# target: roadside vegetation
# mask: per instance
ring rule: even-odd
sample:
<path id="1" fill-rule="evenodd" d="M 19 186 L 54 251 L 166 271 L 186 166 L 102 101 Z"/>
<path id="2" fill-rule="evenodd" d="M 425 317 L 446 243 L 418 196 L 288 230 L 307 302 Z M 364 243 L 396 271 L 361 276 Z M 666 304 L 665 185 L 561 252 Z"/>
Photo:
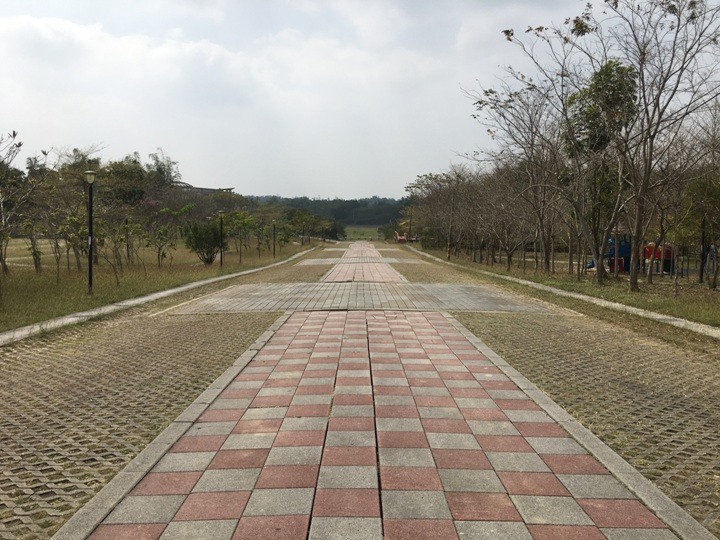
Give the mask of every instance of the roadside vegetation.
<path id="1" fill-rule="evenodd" d="M 608 295 L 635 303 L 620 290 L 647 291 L 646 298 L 659 296 L 648 291 L 667 290 L 668 277 L 679 277 L 670 294 L 658 307 L 668 311 L 675 304 L 698 302 L 694 281 L 716 290 L 720 271 L 720 5 L 692 0 L 649 1 L 616 0 L 588 6 L 579 16 L 569 16 L 562 25 L 503 31 L 510 45 L 521 49 L 532 67 L 525 73 L 508 67 L 495 88 L 483 87 L 466 92 L 474 104 L 475 117 L 495 141 L 468 156 L 475 165 L 455 166 L 446 171 L 421 175 L 406 188 L 410 202 L 397 226 L 401 235 L 418 236 L 424 248 L 442 250 L 444 258 L 463 256 L 489 265 L 501 259 L 509 272 L 520 258 L 526 273 L 570 287 L 584 288 L 584 280 L 607 286 L 587 294 Z M 574 274 L 577 284 L 559 275 Z M 558 254 L 564 254 L 564 265 L 557 264 Z M 718 298 L 709 294 L 708 303 Z"/>
<path id="2" fill-rule="evenodd" d="M 471 257 L 460 254 L 457 258 L 452 256 L 451 261 L 473 272 L 482 271 L 497 274 L 497 278 L 483 274 L 483 279 L 490 279 L 497 285 L 563 305 L 571 303 L 574 308 L 578 305 L 577 301 L 571 301 L 515 283 L 504 280 L 499 276 L 509 276 L 581 294 L 713 326 L 720 327 L 720 291 L 711 289 L 697 281 L 697 272 L 676 281 L 673 276 L 657 276 L 652 284 L 644 284 L 639 294 L 629 291 L 627 275 L 620 274 L 619 278 L 605 280 L 602 286 L 598 286 L 590 272 L 578 280 L 575 273 L 559 272 L 551 273 L 535 272 L 527 269 L 523 270 L 522 257 L 518 256 L 512 267 L 508 270 L 503 261 L 499 260 L 492 264 L 472 261 Z M 425 251 L 439 258 L 446 259 L 444 250 L 430 250 Z M 527 266 L 531 266 L 532 254 L 528 253 Z M 621 316 L 615 312 L 610 312 L 609 319 Z M 558 265 L 565 261 L 557 260 Z"/>
<path id="3" fill-rule="evenodd" d="M 194 253 L 186 249 L 178 249 L 171 262 L 167 262 L 161 267 L 152 264 L 123 267 L 118 283 L 111 266 L 102 261 L 94 268 L 93 281 L 93 295 L 88 295 L 87 272 L 79 272 L 72 268 L 69 272 L 65 267 L 57 277 L 53 272 L 36 272 L 33 267 L 32 258 L 28 251 L 28 242 L 24 238 L 10 241 L 8 252 L 9 275 L 5 277 L 0 316 L 0 331 L 5 331 L 52 318 L 93 308 L 198 281 L 243 271 L 267 265 L 308 249 L 317 242 L 313 241 L 302 246 L 297 242 L 287 245 L 273 257 L 272 251 L 262 250 L 258 256 L 257 251 L 243 254 L 240 264 L 240 255 L 233 247 L 224 253 L 224 263 L 221 269 L 217 261 L 212 265 L 203 264 Z M 140 255 L 152 259 L 155 253 L 148 248 L 140 251 Z M 38 245 L 42 250 L 47 247 L 48 241 L 41 241 Z"/>

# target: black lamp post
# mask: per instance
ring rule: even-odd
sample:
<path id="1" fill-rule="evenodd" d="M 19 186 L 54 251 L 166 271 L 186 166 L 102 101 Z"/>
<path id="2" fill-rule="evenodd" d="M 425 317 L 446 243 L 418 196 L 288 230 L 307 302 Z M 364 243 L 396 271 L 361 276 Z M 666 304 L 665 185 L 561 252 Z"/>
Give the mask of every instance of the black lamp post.
<path id="1" fill-rule="evenodd" d="M 93 230 L 93 187 L 96 175 L 96 171 L 87 171 L 83 174 L 88 185 L 88 294 L 93 296 L 93 249 L 94 245 Z"/>
<path id="2" fill-rule="evenodd" d="M 224 211 L 219 209 L 218 213 L 220 218 L 220 267 L 223 268 L 224 245 L 224 238 L 223 219 Z"/>
<path id="3" fill-rule="evenodd" d="M 273 228 L 273 258 L 277 257 L 276 256 L 276 221 L 274 218 L 272 222 Z"/>

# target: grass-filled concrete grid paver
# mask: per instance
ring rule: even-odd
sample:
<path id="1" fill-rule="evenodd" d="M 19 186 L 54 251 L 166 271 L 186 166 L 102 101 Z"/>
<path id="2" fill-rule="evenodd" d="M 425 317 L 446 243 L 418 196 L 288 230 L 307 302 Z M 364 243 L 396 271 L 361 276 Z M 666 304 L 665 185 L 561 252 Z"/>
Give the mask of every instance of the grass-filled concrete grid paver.
<path id="1" fill-rule="evenodd" d="M 231 315 L 219 326 L 216 316 L 184 317 L 152 317 L 136 312 L 134 317 L 126 314 L 0 348 L 0 363 L 3 375 L 0 392 L 0 538 L 43 538 L 59 526 L 141 450 L 229 365 L 272 323 L 278 314 L 256 313 L 251 316 Z"/>
<path id="2" fill-rule="evenodd" d="M 463 334 L 448 316 L 436 312 L 364 311 L 295 312 L 217 398 L 223 406 L 209 409 L 235 411 L 233 426 L 220 418 L 200 418 L 196 424 L 222 424 L 224 436 L 196 442 L 198 431 L 189 430 L 97 528 L 91 539 L 134 532 L 138 527 L 165 524 L 166 528 L 146 529 L 150 539 L 184 530 L 199 530 L 205 523 L 222 521 L 224 527 L 213 529 L 213 538 L 274 537 L 276 522 L 294 538 L 342 537 L 352 523 L 373 539 L 431 532 L 449 538 L 512 523 L 518 539 L 561 526 L 568 537 L 597 538 L 653 532 L 672 539 L 670 530 L 579 445 Z M 308 402 L 323 407 L 293 416 L 293 402 L 306 407 Z M 218 472 L 240 479 L 237 483 L 219 480 Z M 176 456 L 175 466 L 168 468 L 163 461 Z M 530 424 L 532 436 L 521 434 Z M 572 471 L 561 464 L 573 460 Z M 262 399 L 283 397 L 274 403 Z"/>

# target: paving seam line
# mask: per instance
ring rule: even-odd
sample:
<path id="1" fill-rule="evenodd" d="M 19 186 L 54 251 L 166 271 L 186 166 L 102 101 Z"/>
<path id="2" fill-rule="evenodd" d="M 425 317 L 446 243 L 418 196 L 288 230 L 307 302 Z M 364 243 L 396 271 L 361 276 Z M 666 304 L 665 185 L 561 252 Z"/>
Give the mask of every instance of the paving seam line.
<path id="1" fill-rule="evenodd" d="M 673 501 L 625 460 L 579 422 L 533 383 L 516 370 L 448 312 L 442 312 L 446 319 L 480 352 L 486 356 L 510 379 L 560 425 L 582 446 L 599 461 L 622 483 L 675 532 L 682 540 L 712 540 L 716 538 L 688 513 Z"/>
<path id="2" fill-rule="evenodd" d="M 100 316 L 114 313 L 118 311 L 164 298 L 168 296 L 210 284 L 255 273 L 290 262 L 313 251 L 315 246 L 276 263 L 236 273 L 194 282 L 177 287 L 122 301 L 85 311 L 59 317 L 0 333 L 0 347 L 48 331 L 79 323 Z"/>
<path id="3" fill-rule="evenodd" d="M 481 274 L 513 282 L 560 296 L 566 297 L 594 304 L 605 308 L 627 313 L 667 324 L 713 338 L 720 339 L 720 329 L 712 326 L 683 319 L 626 305 L 560 289 L 518 278 L 503 275 L 479 269 L 471 269 Z M 421 255 L 441 263 L 463 269 L 469 269 L 462 265 L 444 260 L 410 246 L 405 247 Z"/>
<path id="4" fill-rule="evenodd" d="M 218 377 L 166 428 L 80 509 L 52 536 L 52 540 L 75 540 L 87 538 L 94 530 L 144 477 L 207 409 L 267 343 L 277 331 L 292 315 L 293 311 L 286 311 L 244 352 Z"/>

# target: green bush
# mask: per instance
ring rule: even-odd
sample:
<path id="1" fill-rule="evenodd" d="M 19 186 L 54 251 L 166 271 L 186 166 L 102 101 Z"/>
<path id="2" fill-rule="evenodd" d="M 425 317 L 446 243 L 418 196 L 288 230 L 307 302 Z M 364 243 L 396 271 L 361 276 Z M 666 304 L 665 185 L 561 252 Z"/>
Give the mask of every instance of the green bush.
<path id="1" fill-rule="evenodd" d="M 224 238 L 221 245 L 221 233 L 220 224 L 216 221 L 210 221 L 206 222 L 196 221 L 189 224 L 184 230 L 184 237 L 186 247 L 195 253 L 204 264 L 211 265 L 220 251 L 222 245 L 223 249 L 227 249 L 227 245 Z"/>

